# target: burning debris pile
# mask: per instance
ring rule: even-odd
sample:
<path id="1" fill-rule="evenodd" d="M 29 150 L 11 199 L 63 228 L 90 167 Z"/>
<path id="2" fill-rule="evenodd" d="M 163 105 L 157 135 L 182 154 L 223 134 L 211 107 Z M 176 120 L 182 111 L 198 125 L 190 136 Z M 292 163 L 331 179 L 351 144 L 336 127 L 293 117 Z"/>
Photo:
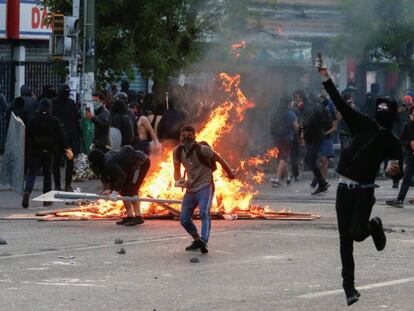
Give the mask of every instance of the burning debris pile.
<path id="1" fill-rule="evenodd" d="M 264 182 L 264 172 L 260 169 L 261 165 L 266 164 L 278 157 L 278 150 L 274 148 L 267 151 L 264 155 L 241 161 L 238 166 L 239 171 L 237 179 L 231 180 L 227 179 L 220 165 L 214 175 L 216 190 L 213 206 L 211 212 L 212 218 L 239 219 L 289 219 L 308 220 L 315 219 L 315 215 L 286 212 L 276 212 L 268 208 L 251 206 L 250 202 L 255 194 L 252 184 Z M 226 95 L 225 100 L 213 110 L 204 125 L 197 133 L 197 140 L 206 142 L 215 149 L 220 149 L 221 139 L 227 135 L 244 120 L 246 111 L 256 106 L 243 93 L 240 87 L 240 75 L 231 76 L 222 72 L 219 76 Z M 161 159 L 147 176 L 140 190 L 140 197 L 163 199 L 181 200 L 184 194 L 182 189 L 174 187 L 173 178 L 172 150 L 164 150 Z M 43 212 L 41 216 L 49 215 L 45 219 L 59 218 L 80 220 L 85 219 L 113 219 L 123 217 L 124 209 L 121 201 L 116 202 L 101 200 L 72 209 Z M 179 205 L 173 207 L 165 203 L 141 202 L 141 208 L 144 218 L 151 219 L 159 219 L 177 217 L 179 213 Z"/>

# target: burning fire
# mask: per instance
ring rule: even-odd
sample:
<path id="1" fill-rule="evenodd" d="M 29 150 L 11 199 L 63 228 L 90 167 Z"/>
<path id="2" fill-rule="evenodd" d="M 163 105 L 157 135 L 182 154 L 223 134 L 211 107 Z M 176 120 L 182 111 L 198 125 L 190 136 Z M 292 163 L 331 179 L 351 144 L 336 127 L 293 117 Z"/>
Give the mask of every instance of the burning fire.
<path id="1" fill-rule="evenodd" d="M 263 183 L 265 174 L 257 167 L 267 163 L 273 158 L 277 158 L 278 150 L 274 148 L 267 151 L 265 155 L 251 158 L 245 161 L 241 161 L 239 167 L 242 171 L 243 179 L 229 180 L 219 164 L 214 176 L 216 191 L 212 212 L 223 213 L 232 213 L 236 211 L 249 211 L 251 201 L 255 193 L 249 182 Z M 219 76 L 227 96 L 226 100 L 213 110 L 208 120 L 196 135 L 198 141 L 206 141 L 214 148 L 219 146 L 221 138 L 230 132 L 236 124 L 240 123 L 244 120 L 245 112 L 256 106 L 243 93 L 240 87 L 240 75 L 231 76 L 222 72 Z M 173 176 L 172 149 L 163 151 L 162 159 L 145 179 L 140 191 L 140 196 L 167 199 L 181 199 L 184 193 L 183 189 L 174 187 Z M 59 213 L 59 216 L 95 217 L 114 217 L 124 214 L 122 202 L 116 202 L 98 201 L 98 203 L 82 208 L 78 212 L 64 213 Z M 150 203 L 140 203 L 143 214 L 154 214 L 165 213 L 163 207 Z M 179 209 L 179 205 L 173 207 Z"/>

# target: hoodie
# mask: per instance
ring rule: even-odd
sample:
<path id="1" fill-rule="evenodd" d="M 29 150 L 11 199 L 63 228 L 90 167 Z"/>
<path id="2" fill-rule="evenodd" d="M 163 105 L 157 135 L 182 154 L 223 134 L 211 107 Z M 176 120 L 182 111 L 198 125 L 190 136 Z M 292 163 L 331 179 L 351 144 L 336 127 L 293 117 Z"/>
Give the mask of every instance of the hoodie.
<path id="1" fill-rule="evenodd" d="M 27 113 L 28 117 L 29 120 L 33 119 L 37 110 L 38 106 L 38 102 L 34 96 L 33 96 L 31 91 L 29 87 L 26 85 L 22 85 L 20 89 L 20 93 L 22 98 L 23 98 L 24 104 L 24 109 Z"/>

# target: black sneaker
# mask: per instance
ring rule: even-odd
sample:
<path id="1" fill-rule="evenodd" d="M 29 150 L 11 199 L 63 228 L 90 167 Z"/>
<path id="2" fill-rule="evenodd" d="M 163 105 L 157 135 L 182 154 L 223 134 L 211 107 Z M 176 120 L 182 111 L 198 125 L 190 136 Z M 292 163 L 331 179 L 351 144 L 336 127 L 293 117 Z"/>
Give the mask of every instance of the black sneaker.
<path id="1" fill-rule="evenodd" d="M 139 225 L 144 223 L 144 221 L 142 217 L 132 217 L 123 224 L 126 226 L 134 226 Z"/>
<path id="2" fill-rule="evenodd" d="M 395 200 L 388 200 L 384 202 L 389 206 L 399 208 L 403 208 L 404 206 L 403 207 L 403 202 L 397 199 L 393 199 Z"/>
<path id="3" fill-rule="evenodd" d="M 204 241 L 200 239 L 199 242 L 200 240 L 200 249 L 201 253 L 205 254 L 208 253 L 207 245 Z"/>
<path id="4" fill-rule="evenodd" d="M 348 307 L 349 306 L 355 303 L 359 300 L 360 294 L 355 288 L 354 288 L 347 290 L 346 288 L 345 291 L 347 303 Z"/>
<path id="5" fill-rule="evenodd" d="M 318 186 L 318 182 L 317 179 L 314 178 L 311 183 L 310 186 L 312 188 L 316 188 Z"/>
<path id="6" fill-rule="evenodd" d="M 292 180 L 290 179 L 292 178 L 288 178 L 286 181 L 287 186 L 288 185 L 291 185 Z"/>
<path id="7" fill-rule="evenodd" d="M 123 218 L 119 221 L 116 222 L 117 225 L 123 225 L 133 217 L 125 217 Z"/>
<path id="8" fill-rule="evenodd" d="M 196 250 L 200 249 L 200 245 L 199 241 L 201 240 L 194 240 L 191 245 L 188 246 L 184 249 L 187 251 L 198 251 Z"/>
<path id="9" fill-rule="evenodd" d="M 382 251 L 385 247 L 386 243 L 386 237 L 383 228 L 382 222 L 380 218 L 379 217 L 375 217 L 371 219 L 371 224 L 373 225 L 372 236 L 375 246 L 378 251 Z"/>
<path id="10" fill-rule="evenodd" d="M 24 191 L 22 200 L 21 204 L 23 208 L 28 208 L 29 206 L 29 202 L 30 194 L 29 192 L 25 192 Z"/>
<path id="11" fill-rule="evenodd" d="M 318 186 L 318 188 L 312 193 L 310 194 L 312 195 L 316 195 L 321 194 L 326 192 L 330 186 L 330 184 L 329 183 L 325 183 L 323 184 Z"/>

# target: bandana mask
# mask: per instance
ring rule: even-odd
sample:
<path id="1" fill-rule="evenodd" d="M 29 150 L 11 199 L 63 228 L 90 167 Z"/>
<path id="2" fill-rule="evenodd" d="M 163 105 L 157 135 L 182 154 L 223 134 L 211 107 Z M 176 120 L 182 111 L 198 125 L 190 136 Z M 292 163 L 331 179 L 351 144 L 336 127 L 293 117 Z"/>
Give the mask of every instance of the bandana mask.
<path id="1" fill-rule="evenodd" d="M 195 141 L 195 140 L 189 137 L 184 137 L 181 141 L 184 147 L 184 149 L 187 153 L 193 145 Z"/>
<path id="2" fill-rule="evenodd" d="M 378 124 L 383 127 L 389 130 L 391 130 L 393 126 L 394 119 L 397 112 L 397 106 L 395 102 L 395 101 L 390 98 L 379 98 L 377 101 L 376 105 L 376 109 L 375 118 Z"/>

